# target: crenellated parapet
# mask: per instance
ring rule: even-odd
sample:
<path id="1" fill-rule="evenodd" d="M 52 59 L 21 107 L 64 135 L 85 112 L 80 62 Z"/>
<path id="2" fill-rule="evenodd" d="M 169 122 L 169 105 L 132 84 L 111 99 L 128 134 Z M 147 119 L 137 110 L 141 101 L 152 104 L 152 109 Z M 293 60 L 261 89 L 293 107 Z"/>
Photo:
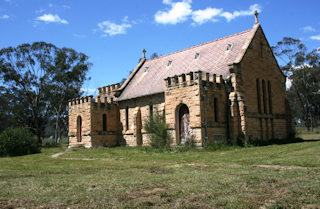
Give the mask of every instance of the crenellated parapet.
<path id="1" fill-rule="evenodd" d="M 118 89 L 120 88 L 120 84 L 118 83 L 116 84 L 114 84 L 98 88 L 98 95 L 102 98 L 107 98 L 107 101 L 110 103 L 112 103 L 115 99 L 118 93 Z"/>
<path id="2" fill-rule="evenodd" d="M 116 90 L 120 88 L 120 83 L 116 83 L 118 84 L 114 84 L 106 86 L 105 86 L 98 88 L 99 95 L 111 94 L 115 92 Z"/>
<path id="3" fill-rule="evenodd" d="M 69 106 L 74 106 L 86 103 L 92 103 L 93 101 L 93 96 L 91 95 L 89 96 L 81 97 L 72 99 L 67 102 L 69 102 Z"/>
<path id="4" fill-rule="evenodd" d="M 80 108 L 84 106 L 82 105 L 87 105 L 93 108 L 106 108 L 111 109 L 112 106 L 117 104 L 113 101 L 113 99 L 112 98 L 97 96 L 95 98 L 92 95 L 88 96 L 82 97 L 71 99 L 73 100 L 69 100 L 69 108 L 73 108 L 78 107 Z"/>
<path id="5" fill-rule="evenodd" d="M 224 83 L 224 81 L 222 75 L 213 74 L 206 72 L 201 71 L 197 71 L 195 72 L 191 72 L 184 74 L 177 75 L 164 79 L 166 88 L 183 87 L 197 84 L 203 82 L 207 83 L 208 84 L 219 85 Z"/>

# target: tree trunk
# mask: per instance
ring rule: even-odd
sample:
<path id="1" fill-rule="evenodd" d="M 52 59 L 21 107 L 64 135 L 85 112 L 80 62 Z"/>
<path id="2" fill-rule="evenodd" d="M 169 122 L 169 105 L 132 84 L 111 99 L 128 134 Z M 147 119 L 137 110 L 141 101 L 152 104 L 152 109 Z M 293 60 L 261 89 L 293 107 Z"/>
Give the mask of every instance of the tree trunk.
<path id="1" fill-rule="evenodd" d="M 56 117 L 55 132 L 55 142 L 57 145 L 58 141 L 58 136 L 59 122 L 59 115 L 57 112 Z"/>

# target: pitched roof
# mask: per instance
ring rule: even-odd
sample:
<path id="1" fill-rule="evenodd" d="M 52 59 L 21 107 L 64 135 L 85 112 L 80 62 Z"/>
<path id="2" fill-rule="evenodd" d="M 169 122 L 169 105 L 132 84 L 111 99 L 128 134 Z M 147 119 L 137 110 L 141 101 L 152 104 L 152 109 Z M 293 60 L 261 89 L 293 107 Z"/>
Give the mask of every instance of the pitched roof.
<path id="1" fill-rule="evenodd" d="M 120 95 L 118 101 L 144 96 L 164 92 L 165 88 L 165 84 L 164 80 L 165 78 L 184 73 L 201 70 L 201 71 L 218 74 L 226 78 L 230 75 L 228 64 L 235 62 L 241 53 L 242 54 L 246 50 L 248 43 L 252 38 L 256 28 L 255 26 L 254 29 L 249 29 L 249 30 L 218 39 L 169 54 L 145 61 L 132 73 L 126 82 Z M 228 43 L 232 45 L 231 50 L 227 50 Z M 197 53 L 200 55 L 198 59 L 194 59 Z M 171 60 L 171 64 L 169 67 L 168 65 Z"/>

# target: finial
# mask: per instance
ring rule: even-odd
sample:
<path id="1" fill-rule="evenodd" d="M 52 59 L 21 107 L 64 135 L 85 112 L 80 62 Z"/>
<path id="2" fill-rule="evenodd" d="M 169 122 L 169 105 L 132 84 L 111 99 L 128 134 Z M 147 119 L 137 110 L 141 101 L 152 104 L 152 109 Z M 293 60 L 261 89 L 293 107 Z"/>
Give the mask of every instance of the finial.
<path id="1" fill-rule="evenodd" d="M 257 10 L 256 9 L 254 13 L 255 17 L 255 24 L 258 24 L 259 23 L 258 16 L 259 14 Z"/>
<path id="2" fill-rule="evenodd" d="M 146 50 L 144 48 L 142 52 L 143 52 L 143 58 L 147 58 L 145 56 Z"/>

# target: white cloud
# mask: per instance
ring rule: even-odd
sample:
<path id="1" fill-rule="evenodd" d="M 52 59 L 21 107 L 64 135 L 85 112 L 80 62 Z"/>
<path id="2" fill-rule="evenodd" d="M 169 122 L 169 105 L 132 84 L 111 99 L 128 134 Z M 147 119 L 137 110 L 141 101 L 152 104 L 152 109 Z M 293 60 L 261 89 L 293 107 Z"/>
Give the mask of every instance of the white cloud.
<path id="1" fill-rule="evenodd" d="M 311 26 L 306 26 L 302 28 L 301 29 L 305 32 L 314 32 L 317 30 Z"/>
<path id="2" fill-rule="evenodd" d="M 288 78 L 286 80 L 286 89 L 290 89 L 290 88 L 292 84 L 292 80 Z"/>
<path id="3" fill-rule="evenodd" d="M 209 21 L 217 22 L 219 20 L 214 17 L 217 17 L 223 10 L 224 9 L 211 8 L 207 8 L 203 10 L 197 10 L 192 13 L 192 18 L 194 22 L 195 23 L 200 25 L 201 24 L 205 23 Z"/>
<path id="4" fill-rule="evenodd" d="M 47 23 L 55 23 L 68 24 L 68 21 L 64 19 L 62 19 L 56 14 L 57 15 L 49 14 L 44 14 L 44 15 L 37 17 L 36 20 L 43 21 Z"/>
<path id="5" fill-rule="evenodd" d="M 0 15 L 0 19 L 8 19 L 10 17 L 6 14 L 5 14 L 1 16 Z"/>
<path id="6" fill-rule="evenodd" d="M 121 34 L 125 34 L 127 33 L 127 29 L 131 28 L 133 26 L 129 23 L 127 15 L 123 20 L 121 24 L 117 24 L 113 22 L 109 21 L 104 21 L 100 23 L 98 23 L 99 30 L 103 32 L 103 35 L 101 36 L 105 37 L 109 35 L 110 36 Z"/>
<path id="7" fill-rule="evenodd" d="M 169 5 L 169 7 L 164 10 L 158 10 L 154 16 L 156 22 L 162 24 L 175 24 L 183 22 L 187 20 L 190 16 L 193 21 L 192 26 L 200 25 L 210 21 L 215 22 L 219 21 L 219 18 L 225 18 L 229 22 L 237 17 L 253 15 L 255 11 L 261 12 L 261 6 L 258 4 L 253 4 L 248 8 L 250 9 L 231 12 L 225 11 L 221 8 L 217 8 L 209 7 L 205 9 L 201 10 L 202 9 L 193 11 L 191 7 L 192 0 L 183 0 L 178 2 L 174 2 L 171 0 L 163 0 L 163 4 Z"/>
<path id="8" fill-rule="evenodd" d="M 311 36 L 310 39 L 315 40 L 320 40 L 320 35 L 314 35 L 316 36 Z"/>
<path id="9" fill-rule="evenodd" d="M 259 13 L 261 10 L 261 6 L 257 4 L 254 4 L 250 6 L 248 10 L 243 10 L 237 11 L 237 10 L 232 13 L 228 12 L 224 12 L 219 15 L 223 17 L 226 18 L 227 22 L 229 22 L 234 19 L 241 16 L 247 16 L 252 15 L 256 9 Z"/>
<path id="10" fill-rule="evenodd" d="M 91 88 L 81 88 L 80 90 L 87 93 L 93 93 L 97 92 L 97 89 Z"/>
<path id="11" fill-rule="evenodd" d="M 191 4 L 192 0 L 184 0 L 180 2 L 172 2 L 172 0 L 163 0 L 163 3 L 170 6 L 172 8 L 167 8 L 166 11 L 157 11 L 154 17 L 156 22 L 162 24 L 175 24 L 186 21 L 189 15 L 191 15 L 192 11 L 191 8 Z"/>

